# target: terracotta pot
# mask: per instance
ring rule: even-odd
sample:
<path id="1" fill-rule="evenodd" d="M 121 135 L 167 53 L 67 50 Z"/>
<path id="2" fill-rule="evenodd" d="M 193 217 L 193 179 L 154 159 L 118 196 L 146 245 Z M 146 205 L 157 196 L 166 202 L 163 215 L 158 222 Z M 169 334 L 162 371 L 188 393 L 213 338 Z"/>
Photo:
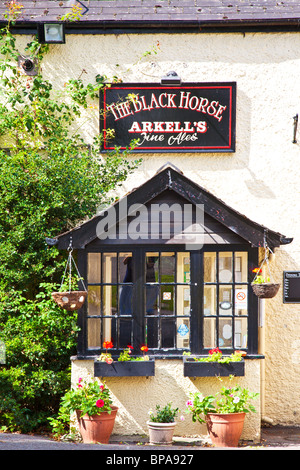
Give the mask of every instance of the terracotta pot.
<path id="1" fill-rule="evenodd" d="M 149 431 L 150 444 L 172 444 L 172 440 L 176 423 L 177 422 L 164 423 L 154 422 L 148 421 L 147 423 Z"/>
<path id="2" fill-rule="evenodd" d="M 206 422 L 209 435 L 213 444 L 217 447 L 237 447 L 244 425 L 245 413 L 232 413 L 224 414 L 212 413 L 208 413 L 206 417 Z"/>
<path id="3" fill-rule="evenodd" d="M 86 414 L 80 418 L 81 413 L 79 410 L 76 412 L 79 425 L 79 430 L 81 434 L 84 443 L 100 443 L 107 444 L 111 435 L 114 425 L 118 407 L 112 405 L 112 410 L 110 414 L 107 412 L 102 412 L 98 415 L 94 415 L 90 416 Z"/>

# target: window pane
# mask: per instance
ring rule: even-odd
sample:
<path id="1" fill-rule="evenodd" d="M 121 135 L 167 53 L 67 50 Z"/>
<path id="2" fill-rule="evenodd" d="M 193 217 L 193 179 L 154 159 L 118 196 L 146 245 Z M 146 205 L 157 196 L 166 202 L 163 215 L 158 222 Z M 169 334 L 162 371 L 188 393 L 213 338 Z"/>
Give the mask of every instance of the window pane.
<path id="1" fill-rule="evenodd" d="M 88 283 L 100 283 L 101 281 L 101 254 L 99 253 L 88 253 Z"/>
<path id="2" fill-rule="evenodd" d="M 106 283 L 116 283 L 117 281 L 117 254 L 115 253 L 103 253 L 103 282 Z"/>
<path id="3" fill-rule="evenodd" d="M 233 338 L 232 337 L 232 319 L 230 318 L 219 318 L 219 342 L 218 346 L 221 348 L 230 348 L 233 346 L 232 342 Z"/>
<path id="4" fill-rule="evenodd" d="M 159 303 L 158 297 L 159 291 L 159 287 L 154 285 L 155 286 L 146 286 L 146 314 L 149 315 L 157 315 L 158 313 L 158 301 Z"/>
<path id="5" fill-rule="evenodd" d="M 88 348 L 97 348 L 101 347 L 101 319 L 99 318 L 89 318 L 87 323 L 88 329 L 87 341 L 88 343 Z"/>
<path id="6" fill-rule="evenodd" d="M 203 304 L 204 314 L 205 316 L 210 315 L 216 315 L 217 311 L 216 307 L 217 303 L 216 294 L 216 286 L 210 286 L 206 285 L 205 287 L 204 285 L 204 295 Z"/>
<path id="7" fill-rule="evenodd" d="M 146 282 L 159 282 L 159 254 L 157 253 L 147 253 L 146 256 Z"/>
<path id="8" fill-rule="evenodd" d="M 133 311 L 132 297 L 133 289 L 132 285 L 122 285 L 124 286 L 120 286 L 119 303 L 119 313 L 121 316 L 124 315 L 132 315 Z"/>
<path id="9" fill-rule="evenodd" d="M 186 315 L 190 316 L 190 288 L 185 286 L 182 286 L 178 285 L 177 288 L 177 295 L 176 299 L 177 315 L 179 316 Z"/>
<path id="10" fill-rule="evenodd" d="M 132 319 L 126 319 L 128 318 L 124 319 L 120 319 L 119 322 L 119 339 L 120 337 L 119 343 L 119 347 L 122 348 L 126 348 L 128 344 L 132 345 Z"/>
<path id="11" fill-rule="evenodd" d="M 161 253 L 161 277 L 160 282 L 173 283 L 175 282 L 175 254 L 173 253 Z"/>
<path id="12" fill-rule="evenodd" d="M 247 315 L 248 313 L 248 290 L 247 286 L 244 285 L 238 286 L 239 285 L 235 286 L 235 315 Z"/>
<path id="13" fill-rule="evenodd" d="M 190 323 L 189 319 L 185 318 L 181 319 L 177 319 L 177 325 L 176 323 L 177 333 L 177 347 L 180 348 L 189 348 L 190 332 Z"/>
<path id="14" fill-rule="evenodd" d="M 227 283 L 232 282 L 233 278 L 232 273 L 232 253 L 230 252 L 220 252 L 219 255 L 219 282 L 223 283 Z"/>
<path id="15" fill-rule="evenodd" d="M 214 318 L 204 318 L 203 331 L 204 331 L 203 338 L 204 348 L 212 348 L 216 347 L 216 319 Z"/>
<path id="16" fill-rule="evenodd" d="M 103 289 L 103 315 L 115 315 L 117 312 L 117 286 L 104 286 Z"/>
<path id="17" fill-rule="evenodd" d="M 235 319 L 235 345 L 234 343 L 235 348 L 246 348 L 247 346 L 247 331 L 248 323 L 247 318 L 238 318 L 240 319 Z"/>
<path id="18" fill-rule="evenodd" d="M 219 314 L 222 315 L 229 315 L 233 313 L 232 294 L 232 288 L 233 287 L 229 286 L 220 285 L 219 288 Z"/>
<path id="19" fill-rule="evenodd" d="M 145 342 L 145 344 L 147 344 L 149 348 L 157 348 L 158 346 L 158 318 L 156 317 L 147 317 L 146 320 Z"/>
<path id="20" fill-rule="evenodd" d="M 174 310 L 174 287 L 172 286 L 168 286 L 164 285 L 162 286 L 161 287 L 161 307 L 160 311 L 161 315 L 172 315 L 175 313 Z"/>
<path id="21" fill-rule="evenodd" d="M 246 252 L 236 252 L 235 255 L 235 282 L 247 282 L 248 280 L 248 253 Z"/>
<path id="22" fill-rule="evenodd" d="M 102 329 L 103 327 L 102 336 L 102 341 L 112 341 L 114 347 L 116 347 L 117 343 L 116 326 L 116 319 L 106 318 L 102 320 Z"/>
<path id="23" fill-rule="evenodd" d="M 162 320 L 161 318 L 161 347 L 164 348 L 174 348 L 175 346 L 175 320 L 173 319 L 167 319 L 163 318 Z"/>
<path id="24" fill-rule="evenodd" d="M 204 282 L 216 282 L 216 253 L 210 253 L 206 252 L 208 253 L 204 253 Z"/>
<path id="25" fill-rule="evenodd" d="M 133 271 L 132 258 L 132 254 L 133 253 L 130 252 L 126 253 L 119 253 L 119 264 L 118 268 L 119 272 L 119 282 L 122 283 L 129 283 L 133 282 L 133 274 L 132 269 Z"/>
<path id="26" fill-rule="evenodd" d="M 177 283 L 189 283 L 190 281 L 190 257 L 189 253 L 177 253 Z"/>
<path id="27" fill-rule="evenodd" d="M 88 286 L 88 307 L 87 309 L 88 315 L 94 316 L 92 315 L 100 315 L 101 313 L 101 287 L 99 286 Z"/>

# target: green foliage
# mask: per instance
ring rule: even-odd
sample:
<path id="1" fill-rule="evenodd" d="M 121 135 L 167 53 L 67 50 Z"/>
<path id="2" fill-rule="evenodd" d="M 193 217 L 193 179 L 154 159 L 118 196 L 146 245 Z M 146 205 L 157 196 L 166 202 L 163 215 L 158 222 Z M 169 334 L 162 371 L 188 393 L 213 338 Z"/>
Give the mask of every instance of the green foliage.
<path id="1" fill-rule="evenodd" d="M 46 424 L 48 416 L 56 412 L 58 407 L 60 396 L 68 386 L 70 379 L 70 355 L 75 353 L 76 336 L 78 329 L 76 323 L 76 312 L 67 312 L 57 307 L 49 295 L 55 286 L 46 283 L 40 285 L 40 291 L 35 300 L 25 300 L 20 292 L 11 292 L 0 297 L 0 323 L 1 327 L 0 336 L 6 347 L 6 366 L 0 370 L 0 393 L 2 398 L 0 404 L 0 425 L 11 431 L 18 430 L 29 432 Z"/>
<path id="2" fill-rule="evenodd" d="M 0 31 L 0 269 L 0 341 L 4 342 L 6 350 L 6 364 L 0 369 L 0 428 L 25 432 L 33 431 L 48 422 L 47 418 L 57 413 L 60 398 L 70 384 L 70 355 L 75 354 L 77 332 L 76 321 L 77 313 L 63 311 L 51 300 L 50 292 L 56 290 L 62 276 L 67 254 L 58 252 L 55 247 L 49 248 L 45 242 L 45 237 L 53 237 L 73 227 L 87 217 L 94 216 L 99 206 L 111 201 L 108 194 L 126 179 L 140 162 L 128 160 L 129 149 L 122 153 L 117 148 L 104 158 L 100 157 L 101 136 L 95 138 L 92 144 L 88 145 L 80 134 L 77 122 L 82 122 L 82 111 L 85 117 L 94 112 L 100 88 L 105 86 L 105 77 L 97 76 L 94 83 L 85 84 L 81 77 L 69 80 L 61 90 L 56 89 L 49 80 L 44 80 L 41 64 L 50 46 L 40 45 L 34 37 L 23 52 L 18 50 L 16 40 L 9 27 L 20 11 L 21 6 L 14 2 L 6 17 L 8 25 Z M 34 76 L 25 75 L 18 67 L 19 55 L 29 55 L 38 65 L 38 73 Z"/>
<path id="3" fill-rule="evenodd" d="M 211 350 L 210 349 L 208 356 L 202 357 L 194 357 L 193 359 L 197 362 L 215 362 L 227 364 L 231 362 L 239 362 L 243 359 L 242 358 L 243 351 L 236 351 L 229 356 L 225 356 L 219 348 L 215 348 Z M 185 353 L 183 354 L 190 357 L 190 353 Z"/>
<path id="4" fill-rule="evenodd" d="M 152 422 L 167 423 L 174 422 L 176 416 L 177 416 L 179 409 L 177 408 L 172 408 L 172 403 L 170 402 L 161 409 L 160 405 L 156 405 L 156 415 L 152 412 L 150 410 L 150 421 Z"/>
<path id="5" fill-rule="evenodd" d="M 256 411 L 254 407 L 251 403 L 251 400 L 257 397 L 259 393 L 250 392 L 247 388 L 243 388 L 239 385 L 235 385 L 231 387 L 227 387 L 223 386 L 215 396 L 211 395 L 204 396 L 198 392 L 191 394 L 191 400 L 188 400 L 187 405 L 187 411 L 192 414 L 192 421 L 196 423 L 197 419 L 200 423 L 206 422 L 200 415 L 206 415 L 209 413 L 234 413 L 243 412 L 247 413 L 251 411 L 254 412 Z M 233 376 L 230 376 L 230 380 L 233 380 Z M 223 381 L 220 377 L 219 381 Z"/>

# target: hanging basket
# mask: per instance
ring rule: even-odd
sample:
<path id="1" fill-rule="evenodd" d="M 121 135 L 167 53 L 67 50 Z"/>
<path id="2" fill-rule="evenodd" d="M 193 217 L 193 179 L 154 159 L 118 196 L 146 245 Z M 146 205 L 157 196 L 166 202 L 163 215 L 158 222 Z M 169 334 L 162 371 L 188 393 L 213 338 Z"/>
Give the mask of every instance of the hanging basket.
<path id="1" fill-rule="evenodd" d="M 281 284 L 269 283 L 263 283 L 259 284 L 253 283 L 251 285 L 254 293 L 257 297 L 262 298 L 271 298 L 275 297 L 278 292 L 280 285 Z"/>
<path id="2" fill-rule="evenodd" d="M 69 292 L 54 292 L 51 294 L 54 301 L 61 307 L 69 311 L 73 311 L 81 308 L 85 301 L 87 295 L 87 291 L 71 291 Z"/>
<path id="3" fill-rule="evenodd" d="M 62 288 L 67 269 L 69 267 L 69 291 L 64 291 L 54 292 L 51 294 L 54 301 L 61 307 L 68 311 L 73 311 L 81 308 L 83 305 L 87 296 L 87 290 L 81 277 L 75 262 L 72 255 L 72 242 L 70 239 L 70 245 L 68 249 L 69 254 L 64 273 L 61 284 L 61 288 Z M 78 291 L 71 291 L 72 277 L 72 262 L 76 270 L 78 276 L 83 286 L 84 290 Z"/>
<path id="4" fill-rule="evenodd" d="M 254 293 L 257 297 L 264 299 L 265 298 L 271 298 L 275 297 L 279 290 L 280 284 L 273 282 L 273 281 L 270 269 L 268 256 L 270 249 L 266 244 L 266 233 L 264 242 L 265 248 L 265 256 L 263 261 L 259 269 L 255 269 L 256 275 L 251 285 Z M 269 278 L 265 279 L 258 274 L 262 272 L 262 268 L 265 262 L 268 269 L 269 274 Z M 256 280 L 257 278 L 257 282 L 255 282 Z"/>

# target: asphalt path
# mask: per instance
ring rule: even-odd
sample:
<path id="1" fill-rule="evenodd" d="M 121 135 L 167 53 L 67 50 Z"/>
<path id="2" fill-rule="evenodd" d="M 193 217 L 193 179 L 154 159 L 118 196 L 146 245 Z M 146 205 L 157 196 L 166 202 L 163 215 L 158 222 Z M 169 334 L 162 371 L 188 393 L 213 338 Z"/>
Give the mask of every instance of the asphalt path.
<path id="1" fill-rule="evenodd" d="M 148 444 L 148 437 L 128 436 L 111 436 L 110 444 L 85 444 L 81 442 L 75 442 L 57 441 L 49 437 L 41 435 L 27 435 L 15 433 L 0 433 L 0 451 L 46 451 L 102 451 L 101 458 L 112 464 L 118 464 L 117 459 L 119 455 L 121 465 L 123 456 L 129 458 L 131 454 L 137 456 L 144 456 L 144 460 L 153 459 L 150 463 L 165 464 L 169 463 L 176 464 L 188 463 L 189 456 L 198 454 L 199 450 L 239 450 L 243 451 L 250 450 L 300 450 L 300 427 L 293 427 L 275 426 L 268 428 L 262 428 L 261 442 L 259 444 L 247 443 L 243 443 L 241 447 L 225 449 L 216 448 L 210 445 L 208 441 L 197 439 L 174 438 L 172 446 L 155 446 Z M 165 456 L 169 456 L 170 463 L 164 460 Z M 177 462 L 171 461 L 176 454 Z"/>

